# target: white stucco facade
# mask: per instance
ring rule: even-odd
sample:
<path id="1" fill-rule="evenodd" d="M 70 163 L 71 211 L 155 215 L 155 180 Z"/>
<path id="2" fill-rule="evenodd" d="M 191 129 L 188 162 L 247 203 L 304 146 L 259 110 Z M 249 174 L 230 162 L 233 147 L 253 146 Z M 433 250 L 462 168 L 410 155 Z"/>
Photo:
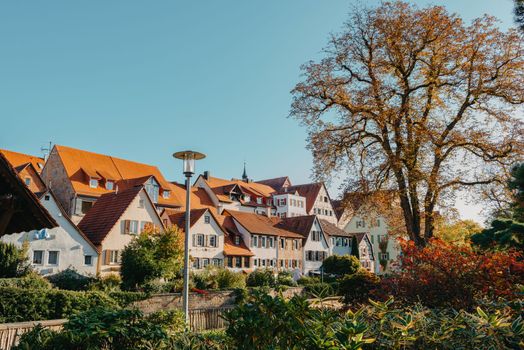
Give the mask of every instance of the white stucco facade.
<path id="1" fill-rule="evenodd" d="M 164 228 L 161 220 L 155 208 L 144 189 L 141 189 L 124 212 L 103 240 L 101 245 L 102 257 L 100 263 L 99 271 L 102 276 L 120 271 L 120 256 L 121 252 L 142 230 L 147 224 L 151 224 L 159 228 Z M 136 233 L 124 233 L 125 220 L 136 221 L 138 229 Z"/>
<path id="2" fill-rule="evenodd" d="M 275 235 L 268 235 L 252 234 L 234 219 L 237 230 L 241 235 L 244 242 L 254 255 L 252 258 L 252 269 L 263 268 L 275 268 L 277 265 L 278 254 L 277 245 L 278 237 Z"/>
<path id="3" fill-rule="evenodd" d="M 209 265 L 224 266 L 224 232 L 209 211 L 207 210 L 190 229 L 191 236 L 190 247 L 190 254 L 192 261 L 192 269 L 197 270 L 202 269 Z"/>
<path id="4" fill-rule="evenodd" d="M 67 217 L 65 212 L 60 207 L 54 196 L 49 193 L 45 193 L 40 200 L 41 203 L 47 210 L 59 225 L 59 226 L 52 229 L 37 230 L 28 232 L 17 233 L 9 235 L 5 235 L 0 238 L 3 242 L 12 243 L 20 247 L 27 241 L 29 244 L 28 257 L 34 270 L 43 275 L 50 275 L 71 268 L 75 269 L 79 273 L 85 275 L 96 275 L 96 270 L 98 259 L 98 252 L 80 232 L 80 231 Z"/>
<path id="5" fill-rule="evenodd" d="M 303 245 L 303 264 L 302 273 L 305 275 L 312 271 L 318 271 L 322 265 L 324 259 L 329 256 L 330 252 L 329 244 L 317 218 L 315 218 L 310 230 L 309 234 Z"/>
<path id="6" fill-rule="evenodd" d="M 316 198 L 315 199 L 313 206 L 311 210 L 308 214 L 311 215 L 317 215 L 320 219 L 324 219 L 329 222 L 337 225 L 337 218 L 333 207 L 328 193 L 326 189 L 325 185 L 322 185 Z"/>
<path id="7" fill-rule="evenodd" d="M 276 208 L 274 215 L 281 217 L 293 217 L 306 215 L 306 198 L 294 193 L 277 193 L 279 194 L 274 194 L 272 198 L 273 204 Z"/>

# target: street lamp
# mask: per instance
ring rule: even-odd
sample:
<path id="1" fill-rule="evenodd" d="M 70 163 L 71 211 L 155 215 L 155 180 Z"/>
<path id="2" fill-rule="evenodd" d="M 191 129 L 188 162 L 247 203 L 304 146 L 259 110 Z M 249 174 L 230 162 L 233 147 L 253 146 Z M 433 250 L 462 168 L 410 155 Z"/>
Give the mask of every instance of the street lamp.
<path id="1" fill-rule="evenodd" d="M 191 189 L 190 180 L 195 171 L 195 160 L 199 160 L 205 158 L 205 155 L 201 153 L 188 150 L 174 153 L 172 157 L 183 160 L 183 172 L 186 178 L 186 202 L 185 225 L 184 259 L 184 269 L 183 300 L 183 307 L 186 324 L 189 324 L 189 306 L 188 302 L 189 292 L 189 249 L 190 227 L 190 193 Z"/>

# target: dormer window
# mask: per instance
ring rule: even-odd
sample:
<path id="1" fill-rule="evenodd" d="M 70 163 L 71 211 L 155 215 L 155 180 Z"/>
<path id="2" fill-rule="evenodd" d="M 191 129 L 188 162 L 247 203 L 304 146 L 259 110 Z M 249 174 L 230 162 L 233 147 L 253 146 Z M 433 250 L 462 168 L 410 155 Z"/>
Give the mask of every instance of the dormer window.
<path id="1" fill-rule="evenodd" d="M 92 178 L 90 178 L 89 184 L 91 188 L 97 188 L 98 186 L 98 179 Z"/>
<path id="2" fill-rule="evenodd" d="M 113 190 L 114 188 L 114 182 L 110 180 L 107 180 L 105 184 L 105 188 L 108 190 Z"/>
<path id="3" fill-rule="evenodd" d="M 240 243 L 240 236 L 236 235 L 238 236 L 235 236 L 235 245 L 239 245 Z"/>
<path id="4" fill-rule="evenodd" d="M 260 197 L 258 198 L 257 198 L 256 202 L 257 200 L 257 204 L 262 204 L 262 198 Z"/>
<path id="5" fill-rule="evenodd" d="M 145 184 L 145 188 L 148 194 L 151 198 L 154 203 L 158 203 L 159 190 L 159 186 L 158 184 L 152 176 Z"/>
<path id="6" fill-rule="evenodd" d="M 272 199 L 267 199 L 267 203 L 266 201 L 267 205 L 271 206 L 272 204 Z"/>
<path id="7" fill-rule="evenodd" d="M 251 199 L 249 195 L 245 195 L 244 197 L 244 201 L 249 202 Z"/>
<path id="8" fill-rule="evenodd" d="M 24 181 L 27 186 L 29 186 L 31 183 L 31 178 L 27 177 L 26 177 Z"/>
<path id="9" fill-rule="evenodd" d="M 166 190 L 163 190 L 162 196 L 165 200 L 166 199 L 170 197 L 170 191 Z"/>

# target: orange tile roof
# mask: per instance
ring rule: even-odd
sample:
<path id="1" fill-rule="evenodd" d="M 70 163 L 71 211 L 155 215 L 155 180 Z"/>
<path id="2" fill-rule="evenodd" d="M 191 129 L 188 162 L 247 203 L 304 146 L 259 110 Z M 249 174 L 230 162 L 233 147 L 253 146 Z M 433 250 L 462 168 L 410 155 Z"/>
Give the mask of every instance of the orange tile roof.
<path id="1" fill-rule="evenodd" d="M 113 192 L 100 186 L 96 188 L 91 188 L 85 175 L 97 178 L 101 178 L 115 181 L 121 191 L 143 183 L 152 176 L 156 179 L 162 189 L 170 190 L 170 184 L 163 176 L 157 167 L 150 165 L 122 159 L 110 156 L 59 145 L 55 145 L 54 149 L 59 155 L 74 189 L 79 194 L 98 197 L 103 194 Z M 168 206 L 181 206 L 181 204 L 176 196 L 171 196 L 167 199 L 159 195 L 158 204 Z"/>
<path id="2" fill-rule="evenodd" d="M 287 176 L 281 177 L 256 181 L 256 183 L 262 184 L 265 185 L 272 187 L 275 191 L 280 191 L 286 183 L 287 182 L 291 183 L 290 182 L 289 178 Z"/>
<path id="3" fill-rule="evenodd" d="M 39 174 L 45 163 L 45 161 L 43 158 L 25 154 L 11 151 L 2 149 L 0 149 L 0 153 L 2 153 L 11 164 L 14 168 L 18 168 L 24 165 L 31 164 Z M 21 170 L 16 169 L 19 171 Z"/>
<path id="4" fill-rule="evenodd" d="M 235 184 L 241 187 L 242 190 L 250 192 L 254 195 L 265 197 L 270 197 L 275 190 L 271 187 L 264 184 L 253 182 L 246 182 L 242 180 L 237 179 L 227 180 L 214 177 L 209 177 L 205 180 L 211 189 L 215 190 L 215 189 L 233 185 Z"/>
<path id="5" fill-rule="evenodd" d="M 207 193 L 204 189 L 195 187 L 191 187 L 190 203 L 191 209 L 201 209 L 203 208 L 216 209 L 211 199 Z M 184 185 L 174 182 L 169 184 L 172 195 L 176 198 L 180 206 L 179 210 L 185 211 L 186 195 L 186 190 Z"/>
<path id="6" fill-rule="evenodd" d="M 248 248 L 243 239 L 241 234 L 238 231 L 235 225 L 231 216 L 217 215 L 217 219 L 220 224 L 226 232 L 224 243 L 224 254 L 227 256 L 254 256 L 255 254 Z M 240 239 L 240 244 L 236 245 L 233 240 L 233 236 L 238 236 Z"/>
<path id="7" fill-rule="evenodd" d="M 294 238 L 304 238 L 299 234 L 295 233 L 285 229 L 279 228 L 278 225 L 280 223 L 281 219 L 274 217 L 269 217 L 257 214 L 237 211 L 227 210 L 224 213 L 231 216 L 242 226 L 252 234 L 260 234 L 276 236 L 280 236 Z"/>

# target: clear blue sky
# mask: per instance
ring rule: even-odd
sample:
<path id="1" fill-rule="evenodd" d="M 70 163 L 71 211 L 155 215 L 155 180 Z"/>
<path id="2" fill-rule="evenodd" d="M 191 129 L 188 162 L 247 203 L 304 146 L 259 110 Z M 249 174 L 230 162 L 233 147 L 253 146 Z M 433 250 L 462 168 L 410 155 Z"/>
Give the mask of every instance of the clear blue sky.
<path id="1" fill-rule="evenodd" d="M 170 157 L 174 151 L 190 148 L 206 153 L 208 157 L 197 165 L 199 171 L 210 169 L 214 175 L 227 178 L 241 175 L 243 160 L 247 161 L 249 175 L 256 179 L 289 175 L 295 183 L 309 181 L 311 157 L 305 146 L 306 131 L 295 120 L 287 118 L 291 99 L 290 90 L 299 81 L 300 65 L 319 56 L 330 33 L 339 30 L 354 1 L 328 0 L 231 0 L 185 1 L 166 0 L 142 1 L 123 0 L 55 1 L 24 1 L 0 2 L 0 147 L 32 154 L 40 154 L 40 147 L 51 142 L 157 165 L 169 179 L 180 180 L 181 165 Z M 501 28 L 512 26 L 512 0 L 450 0 L 446 1 L 413 1 L 419 4 L 442 4 L 467 20 L 488 13 L 502 19 Z"/>

